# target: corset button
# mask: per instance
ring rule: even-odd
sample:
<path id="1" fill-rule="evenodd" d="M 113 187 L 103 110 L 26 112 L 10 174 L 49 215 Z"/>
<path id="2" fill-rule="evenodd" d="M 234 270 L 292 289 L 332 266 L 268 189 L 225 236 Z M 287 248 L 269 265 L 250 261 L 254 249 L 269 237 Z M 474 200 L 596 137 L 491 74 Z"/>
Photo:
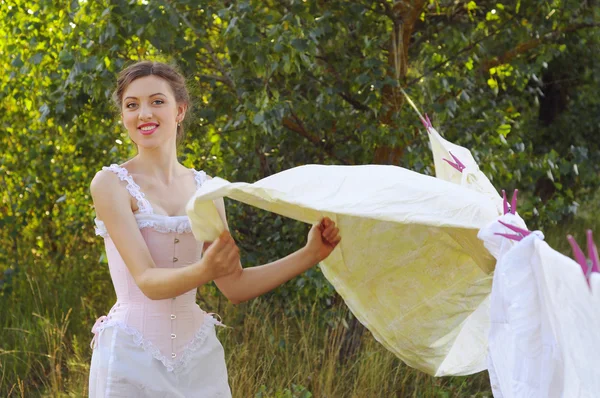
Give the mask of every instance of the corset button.
<path id="1" fill-rule="evenodd" d="M 178 260 L 178 258 L 174 257 L 173 258 L 173 262 L 177 262 Z"/>
<path id="2" fill-rule="evenodd" d="M 175 238 L 174 241 L 174 243 L 178 243 L 181 241 L 177 238 Z"/>
<path id="3" fill-rule="evenodd" d="M 175 358 L 176 356 L 175 352 L 174 354 L 173 352 L 171 355 L 172 358 Z"/>
<path id="4" fill-rule="evenodd" d="M 172 333 L 171 335 L 171 339 L 175 339 L 176 338 L 176 334 Z"/>
<path id="5" fill-rule="evenodd" d="M 171 321 L 172 320 L 176 319 L 176 315 L 175 314 L 171 314 L 170 317 Z"/>

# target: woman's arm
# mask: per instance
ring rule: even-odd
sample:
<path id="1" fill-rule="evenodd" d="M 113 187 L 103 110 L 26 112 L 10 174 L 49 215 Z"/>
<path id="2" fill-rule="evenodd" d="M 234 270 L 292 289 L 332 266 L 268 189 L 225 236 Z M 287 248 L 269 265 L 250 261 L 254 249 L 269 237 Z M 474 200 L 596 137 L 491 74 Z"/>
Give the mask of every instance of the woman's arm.
<path id="1" fill-rule="evenodd" d="M 122 187 L 118 178 L 114 173 L 107 171 L 99 171 L 91 182 L 90 189 L 98 219 L 103 221 L 109 234 L 140 290 L 148 297 L 155 300 L 175 297 L 206 283 L 220 276 L 229 274 L 235 270 L 239 263 L 239 252 L 235 243 L 228 233 L 223 234 L 205 254 L 200 262 L 189 266 L 175 269 L 157 268 L 140 231 L 136 220 L 131 210 L 130 196 L 126 190 Z"/>
<path id="2" fill-rule="evenodd" d="M 326 218 L 318 225 L 314 225 L 309 232 L 308 241 L 305 247 L 281 259 L 264 265 L 243 269 L 240 265 L 233 273 L 215 280 L 216 285 L 232 303 L 237 304 L 257 297 L 273 289 L 309 269 L 327 257 L 340 242 L 339 231 L 331 220 Z M 222 199 L 216 203 L 226 225 L 223 200 Z"/>
<path id="3" fill-rule="evenodd" d="M 263 265 L 240 270 L 232 274 L 215 280 L 218 287 L 232 303 L 237 304 L 250 300 L 270 291 L 304 272 L 318 263 L 311 256 L 307 251 L 303 248 L 279 260 Z"/>

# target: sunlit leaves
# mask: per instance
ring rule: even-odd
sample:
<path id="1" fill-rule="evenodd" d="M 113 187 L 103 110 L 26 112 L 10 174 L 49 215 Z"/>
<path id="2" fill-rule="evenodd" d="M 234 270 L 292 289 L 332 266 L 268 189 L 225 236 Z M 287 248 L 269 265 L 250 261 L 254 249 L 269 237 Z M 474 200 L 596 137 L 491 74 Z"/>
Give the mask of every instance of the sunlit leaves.
<path id="1" fill-rule="evenodd" d="M 0 220 L 12 217 L 0 233 L 4 239 L 19 235 L 33 243 L 40 234 L 58 243 L 37 248 L 36 256 L 67 250 L 61 240 L 77 230 L 89 242 L 94 242 L 91 220 L 93 213 L 87 193 L 88 182 L 102 165 L 127 159 L 135 153 L 110 101 L 116 74 L 127 62 L 148 58 L 177 63 L 187 77 L 194 102 L 187 123 L 188 138 L 180 152 L 183 163 L 232 180 L 252 181 L 290 167 L 306 163 L 361 164 L 374 162 L 376 148 L 387 147 L 399 152 L 397 164 L 425 173 L 434 173 L 425 135 L 413 110 L 392 94 L 401 85 L 448 139 L 470 148 L 483 169 L 500 189 L 517 187 L 530 192 L 522 211 L 540 224 L 557 220 L 569 213 L 588 185 L 597 184 L 598 146 L 590 137 L 598 134 L 598 66 L 592 62 L 598 51 L 598 37 L 587 29 L 546 39 L 548 33 L 586 20 L 592 11 L 581 12 L 577 7 L 489 1 L 429 1 L 423 8 L 408 46 L 407 78 L 396 82 L 390 48 L 392 21 L 382 2 L 312 1 L 192 1 L 146 2 L 121 0 L 60 3 L 49 1 L 17 1 L 10 10 L 2 3 L 0 59 L 6 73 L 0 76 L 2 152 L 0 168 L 6 182 L 0 191 Z M 301 244 L 304 239 L 302 225 L 276 224 L 282 220 L 235 205 L 230 208 L 232 224 L 238 238 L 246 244 L 249 263 L 272 259 Z M 550 127 L 537 123 L 541 104 L 548 95 L 548 71 L 565 72 L 553 80 L 568 82 L 560 90 L 579 85 L 567 94 L 568 105 Z M 551 174 L 553 191 L 542 199 L 537 185 Z M 307 281 L 297 289 L 313 294 L 318 284 Z M 266 239 L 277 244 L 249 243 Z M 11 261 L 6 253 L 0 253 L 0 260 Z"/>

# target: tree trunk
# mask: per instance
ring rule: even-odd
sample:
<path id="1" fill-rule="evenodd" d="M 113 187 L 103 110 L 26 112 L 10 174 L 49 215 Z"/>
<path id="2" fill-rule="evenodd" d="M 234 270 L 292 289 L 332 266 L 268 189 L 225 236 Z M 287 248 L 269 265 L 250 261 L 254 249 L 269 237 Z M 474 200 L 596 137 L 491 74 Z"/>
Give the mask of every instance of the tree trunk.
<path id="1" fill-rule="evenodd" d="M 393 74 L 393 78 L 400 83 L 405 80 L 408 70 L 408 50 L 415 25 L 425 4 L 425 0 L 403 0 L 395 2 L 392 7 L 386 2 L 381 2 L 388 16 L 392 20 L 393 26 L 388 54 L 388 63 Z M 382 89 L 383 103 L 387 110 L 379 120 L 383 124 L 391 126 L 394 131 L 397 127 L 393 120 L 395 115 L 401 110 L 404 100 L 399 87 L 386 86 Z M 401 146 L 380 145 L 375 149 L 374 164 L 399 164 L 405 147 Z"/>

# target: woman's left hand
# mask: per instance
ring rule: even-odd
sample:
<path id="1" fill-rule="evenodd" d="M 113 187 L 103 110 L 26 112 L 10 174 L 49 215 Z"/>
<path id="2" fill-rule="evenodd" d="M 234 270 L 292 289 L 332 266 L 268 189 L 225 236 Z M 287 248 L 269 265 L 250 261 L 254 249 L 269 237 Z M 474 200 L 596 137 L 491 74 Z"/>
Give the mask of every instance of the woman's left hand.
<path id="1" fill-rule="evenodd" d="M 339 234 L 339 230 L 333 221 L 327 217 L 324 217 L 319 224 L 313 225 L 308 235 L 308 240 L 305 247 L 318 263 L 328 257 L 341 240 L 341 236 Z"/>

